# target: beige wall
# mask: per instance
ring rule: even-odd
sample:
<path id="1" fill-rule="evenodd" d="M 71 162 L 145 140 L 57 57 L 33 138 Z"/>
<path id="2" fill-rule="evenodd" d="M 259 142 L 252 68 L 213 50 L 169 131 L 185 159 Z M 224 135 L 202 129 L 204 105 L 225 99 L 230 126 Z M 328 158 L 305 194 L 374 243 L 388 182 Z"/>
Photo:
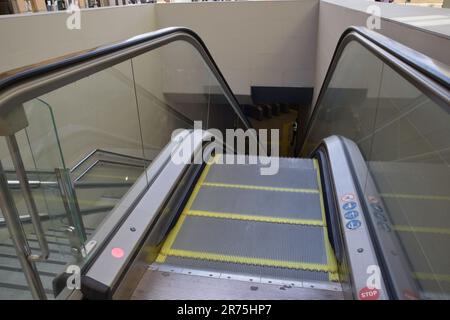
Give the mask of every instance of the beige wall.
<path id="1" fill-rule="evenodd" d="M 70 30 L 66 28 L 66 20 L 69 15 L 64 12 L 55 12 L 0 16 L 0 57 L 2 57 L 0 64 L 0 72 L 45 60 L 73 52 L 87 49 L 125 39 L 135 35 L 151 31 L 156 29 L 154 17 L 154 5 L 135 5 L 122 7 L 109 7 L 94 9 L 83 9 L 81 19 L 81 30 Z"/>
<path id="2" fill-rule="evenodd" d="M 205 42 L 233 90 L 237 94 L 250 94 L 250 86 L 254 85 L 271 86 L 287 86 L 312 87 L 314 83 L 314 71 L 316 51 L 316 42 L 318 7 L 318 0 L 300 0 L 296 1 L 203 2 L 191 3 L 157 4 L 155 9 L 158 27 L 174 26 L 185 26 L 191 28 L 199 34 Z"/>

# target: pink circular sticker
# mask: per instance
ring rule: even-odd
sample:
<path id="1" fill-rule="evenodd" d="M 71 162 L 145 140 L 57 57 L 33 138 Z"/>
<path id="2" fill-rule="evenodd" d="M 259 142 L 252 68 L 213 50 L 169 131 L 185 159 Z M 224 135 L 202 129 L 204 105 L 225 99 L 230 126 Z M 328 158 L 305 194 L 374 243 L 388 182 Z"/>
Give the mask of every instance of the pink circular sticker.
<path id="1" fill-rule="evenodd" d="M 111 253 L 113 257 L 117 258 L 121 258 L 123 257 L 125 253 L 123 249 L 118 247 L 114 247 L 113 249 L 112 247 Z"/>

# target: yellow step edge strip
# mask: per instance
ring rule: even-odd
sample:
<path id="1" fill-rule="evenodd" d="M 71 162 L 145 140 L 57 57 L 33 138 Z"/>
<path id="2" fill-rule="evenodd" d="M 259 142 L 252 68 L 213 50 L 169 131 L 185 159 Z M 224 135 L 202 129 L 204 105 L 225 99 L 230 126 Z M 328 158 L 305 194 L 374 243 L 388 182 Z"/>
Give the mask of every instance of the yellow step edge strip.
<path id="1" fill-rule="evenodd" d="M 172 246 L 184 222 L 186 216 L 197 196 L 197 195 L 201 188 L 201 186 L 207 175 L 213 163 L 217 161 L 218 156 L 215 156 L 213 161 L 207 163 L 188 201 L 181 215 L 173 229 L 172 229 L 162 247 L 161 252 L 165 252 L 169 250 Z M 160 263 L 164 263 L 166 257 L 160 253 L 156 259 L 156 262 Z"/>
<path id="2" fill-rule="evenodd" d="M 414 274 L 413 272 L 413 277 L 418 280 L 428 280 L 433 281 L 450 282 L 450 274 L 439 274 L 420 272 L 415 272 Z"/>
<path id="3" fill-rule="evenodd" d="M 210 253 L 175 249 L 171 249 L 162 253 L 163 255 L 170 256 L 174 256 L 183 258 L 200 259 L 212 261 L 224 262 L 271 267 L 277 267 L 312 271 L 336 273 L 336 269 L 327 265 L 323 264 L 310 263 L 286 261 L 269 259 L 237 256 L 216 254 Z"/>
<path id="4" fill-rule="evenodd" d="M 223 183 L 207 182 L 203 182 L 202 185 L 208 187 L 234 188 L 239 189 L 257 190 L 272 191 L 282 192 L 311 193 L 319 193 L 319 190 L 315 189 L 301 188 L 287 188 L 277 187 L 259 186 L 251 185 L 233 184 Z"/>
<path id="5" fill-rule="evenodd" d="M 326 217 L 324 204 L 322 187 L 320 173 L 318 159 L 313 159 L 313 164 L 316 171 L 316 174 L 319 191 L 320 205 L 322 216 L 323 225 L 326 227 Z M 337 264 L 334 253 L 331 246 L 328 235 L 327 229 L 325 227 L 324 232 L 324 242 L 327 259 L 327 263 L 332 269 L 337 270 Z M 334 272 L 329 272 L 329 281 L 339 281 L 338 273 Z"/>
<path id="6" fill-rule="evenodd" d="M 248 215 L 235 213 L 215 212 L 199 210 L 189 210 L 186 215 L 225 219 L 240 220 L 248 221 L 267 222 L 272 223 L 291 224 L 324 227 L 322 220 L 304 219 L 299 219 L 287 218 L 268 216 L 264 216 Z"/>
<path id="7" fill-rule="evenodd" d="M 380 196 L 386 198 L 397 198 L 404 199 L 425 200 L 431 200 L 446 201 L 450 201 L 450 196 L 439 196 L 429 195 L 411 194 L 407 194 L 387 193 L 381 193 Z"/>
<path id="8" fill-rule="evenodd" d="M 450 235 L 450 229 L 446 228 L 425 227 L 412 226 L 404 225 L 394 225 L 392 226 L 395 231 L 406 232 L 428 233 L 439 234 L 443 234 Z"/>

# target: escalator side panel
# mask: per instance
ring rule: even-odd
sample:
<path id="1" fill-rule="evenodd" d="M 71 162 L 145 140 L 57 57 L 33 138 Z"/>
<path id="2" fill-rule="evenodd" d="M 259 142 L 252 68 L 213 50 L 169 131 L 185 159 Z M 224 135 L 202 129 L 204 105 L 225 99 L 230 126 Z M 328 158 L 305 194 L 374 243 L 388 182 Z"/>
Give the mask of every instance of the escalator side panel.
<path id="1" fill-rule="evenodd" d="M 359 197 L 359 191 L 355 181 L 355 178 L 349 163 L 352 160 L 347 158 L 343 141 L 339 136 L 332 136 L 325 139 L 324 143 L 330 163 L 334 188 L 339 208 L 339 216 L 341 232 L 343 236 L 345 247 L 346 260 L 347 265 L 340 265 L 340 278 L 344 279 L 343 288 L 345 293 L 355 299 L 365 300 L 366 299 L 388 299 L 389 297 L 386 289 L 384 277 L 380 270 L 380 265 L 374 247 L 364 213 L 362 202 Z"/>

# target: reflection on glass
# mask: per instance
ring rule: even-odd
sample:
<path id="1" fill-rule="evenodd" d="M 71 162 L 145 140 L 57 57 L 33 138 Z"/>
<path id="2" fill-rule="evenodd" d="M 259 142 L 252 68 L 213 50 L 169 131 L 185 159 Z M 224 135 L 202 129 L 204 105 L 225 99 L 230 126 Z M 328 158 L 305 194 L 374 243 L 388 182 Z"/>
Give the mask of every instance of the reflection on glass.
<path id="1" fill-rule="evenodd" d="M 450 256 L 447 251 L 450 244 L 450 165 L 449 159 L 450 141 L 450 116 L 448 108 L 438 105 L 397 74 L 389 67 L 385 65 L 383 75 L 374 134 L 371 137 L 373 146 L 371 154 L 366 158 L 371 173 L 398 237 L 410 264 L 413 273 L 411 277 L 416 280 L 425 297 L 434 298 L 450 298 Z"/>
<path id="2" fill-rule="evenodd" d="M 314 127 L 307 141 L 308 151 L 317 146 L 323 138 L 335 134 L 344 136 L 354 141 L 362 141 L 360 147 L 364 150 L 368 151 L 370 147 L 365 138 L 373 131 L 377 101 L 377 96 L 379 91 L 382 68 L 382 62 L 374 58 L 371 52 L 356 43 L 350 43 L 344 50 L 319 107 Z"/>
<path id="3" fill-rule="evenodd" d="M 351 140 L 357 144 L 366 162 L 368 170 L 365 177 L 359 177 L 366 199 L 372 199 L 375 193 L 380 197 L 389 223 L 388 231 L 396 244 L 395 248 L 381 247 L 382 253 L 387 265 L 393 266 L 397 255 L 404 257 L 405 264 L 401 270 L 389 269 L 394 278 L 401 273 L 407 273 L 408 281 L 412 281 L 420 292 L 420 298 L 431 298 L 446 299 L 450 298 L 450 257 L 448 250 L 450 242 L 450 117 L 448 105 L 439 105 L 360 45 L 353 42 L 345 49 L 317 110 L 317 116 L 306 142 L 305 154 L 313 149 L 323 139 L 331 135 L 340 135 Z M 371 188 L 373 182 L 376 192 Z"/>

